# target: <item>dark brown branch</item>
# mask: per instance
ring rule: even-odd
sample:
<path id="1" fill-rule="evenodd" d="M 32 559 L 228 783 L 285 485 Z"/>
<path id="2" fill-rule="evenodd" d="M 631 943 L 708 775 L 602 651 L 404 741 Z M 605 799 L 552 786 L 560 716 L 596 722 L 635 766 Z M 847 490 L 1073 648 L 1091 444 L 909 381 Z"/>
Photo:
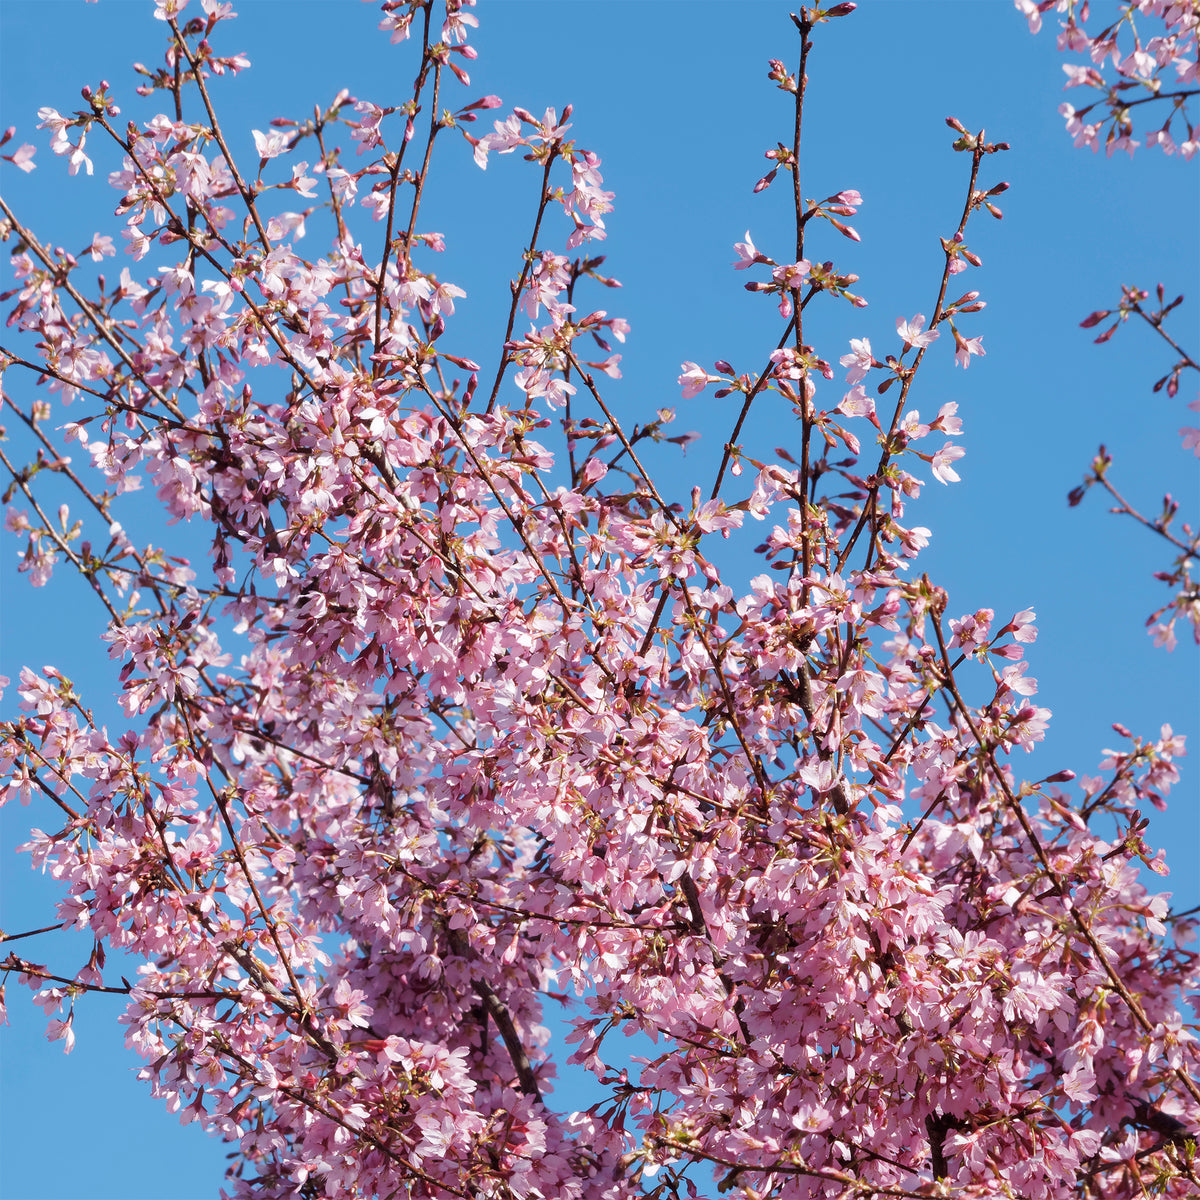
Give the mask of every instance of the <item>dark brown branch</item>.
<path id="1" fill-rule="evenodd" d="M 508 1007 L 488 981 L 478 977 L 473 982 L 473 988 L 480 999 L 487 1013 L 495 1023 L 502 1037 L 517 1075 L 521 1092 L 531 1097 L 540 1104 L 544 1103 L 536 1078 L 534 1069 L 526 1052 Z M 465 934 L 461 930 L 448 928 L 446 932 L 450 947 L 454 953 L 468 961 L 472 956 Z"/>

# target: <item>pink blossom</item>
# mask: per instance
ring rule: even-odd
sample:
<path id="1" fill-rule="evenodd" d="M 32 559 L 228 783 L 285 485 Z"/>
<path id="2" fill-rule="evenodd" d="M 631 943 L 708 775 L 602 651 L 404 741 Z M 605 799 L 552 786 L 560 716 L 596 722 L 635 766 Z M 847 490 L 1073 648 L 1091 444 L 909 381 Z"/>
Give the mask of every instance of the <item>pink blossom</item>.
<path id="1" fill-rule="evenodd" d="M 678 381 L 683 390 L 682 395 L 684 400 L 693 398 L 705 389 L 710 382 L 719 382 L 719 376 L 710 376 L 704 369 L 694 362 L 683 362 L 682 367 L 683 372 L 679 377 Z"/>
<path id="2" fill-rule="evenodd" d="M 1005 631 L 1011 631 L 1014 641 L 1025 644 L 1030 644 L 1037 639 L 1037 629 L 1033 623 L 1036 618 L 1035 610 L 1027 609 L 1016 614 Z"/>
<path id="3" fill-rule="evenodd" d="M 696 511 L 695 519 L 697 527 L 704 532 L 720 530 L 726 533 L 730 529 L 741 527 L 743 520 L 743 513 L 728 510 L 722 501 L 714 498 L 707 501 Z"/>
<path id="4" fill-rule="evenodd" d="M 1000 674 L 1000 678 L 1003 686 L 1012 692 L 1025 696 L 1036 694 L 1037 690 L 1037 680 L 1025 675 L 1024 671 L 1028 664 L 1024 662 L 1019 662 L 1003 668 Z"/>
<path id="5" fill-rule="evenodd" d="M 849 416 L 861 416 L 866 418 L 878 427 L 874 400 L 868 396 L 861 385 L 857 385 L 844 395 L 836 410 Z"/>
<path id="6" fill-rule="evenodd" d="M 581 473 L 581 481 L 584 486 L 589 486 L 598 482 L 604 478 L 608 471 L 607 465 L 597 458 L 593 457 L 587 460 Z"/>
<path id="7" fill-rule="evenodd" d="M 939 430 L 949 434 L 962 434 L 962 420 L 957 416 L 958 404 L 954 401 L 945 403 L 941 406 L 935 419 L 930 426 L 930 430 Z"/>
<path id="8" fill-rule="evenodd" d="M 522 130 L 520 118 L 514 113 L 503 122 L 498 121 L 494 122 L 494 131 L 476 140 L 467 135 L 474 149 L 474 157 L 477 165 L 486 170 L 488 153 L 492 150 L 505 154 L 510 153 L 519 146 L 528 144 Z"/>
<path id="9" fill-rule="evenodd" d="M 466 292 L 454 284 L 438 282 L 435 286 L 429 300 L 429 304 L 432 311 L 452 315 L 455 311 L 453 300 L 466 297 Z"/>
<path id="10" fill-rule="evenodd" d="M 115 255 L 116 251 L 111 236 L 96 234 L 87 250 L 94 261 L 99 262 L 105 257 Z"/>
<path id="11" fill-rule="evenodd" d="M 1041 30 L 1041 7 L 1036 0 L 1014 0 L 1016 7 L 1028 19 L 1030 31 L 1036 34 Z"/>
<path id="12" fill-rule="evenodd" d="M 897 319 L 896 326 L 902 341 L 909 347 L 923 349 L 930 345 L 939 335 L 939 331 L 935 329 L 922 333 L 925 322 L 924 314 L 918 314 L 909 321 L 902 319 Z"/>
<path id="13" fill-rule="evenodd" d="M 478 19 L 473 15 L 462 10 L 462 6 L 456 6 L 452 8 L 448 7 L 446 18 L 442 26 L 442 39 L 449 43 L 462 45 L 466 40 L 468 28 L 478 27 Z"/>
<path id="14" fill-rule="evenodd" d="M 410 38 L 410 28 L 414 13 L 410 11 L 406 13 L 393 10 L 387 13 L 379 24 L 378 28 L 391 34 L 390 40 L 393 45 Z"/>
<path id="15" fill-rule="evenodd" d="M 68 174 L 74 176 L 78 171 L 81 165 L 85 168 L 86 174 L 90 176 L 93 172 L 93 162 L 83 151 L 84 140 L 82 134 L 79 143 L 67 146 L 68 164 Z"/>
<path id="16" fill-rule="evenodd" d="M 314 189 L 316 185 L 316 179 L 305 174 L 308 168 L 308 162 L 301 162 L 293 165 L 291 186 L 295 189 L 298 195 L 307 198 L 314 198 L 317 194 Z"/>
<path id="17" fill-rule="evenodd" d="M 539 138 L 544 142 L 548 143 L 562 139 L 565 132 L 572 127 L 566 120 L 570 106 L 566 112 L 565 110 L 561 123 L 557 115 L 556 109 L 551 107 L 546 109 L 540 121 L 524 110 L 519 109 L 514 111 L 537 129 Z"/>
<path id="18" fill-rule="evenodd" d="M 853 385 L 858 383 L 865 378 L 874 365 L 874 359 L 868 338 L 850 339 L 851 353 L 841 356 L 839 364 L 850 369 L 847 372 L 847 382 Z"/>
<path id="19" fill-rule="evenodd" d="M 810 271 L 810 265 L 807 260 L 801 260 L 795 263 L 775 267 L 772 273 L 772 278 L 782 286 L 791 289 L 795 289 L 802 286 Z"/>
<path id="20" fill-rule="evenodd" d="M 969 365 L 970 357 L 975 355 L 982 356 L 986 354 L 981 345 L 982 337 L 964 338 L 955 333 L 956 349 L 955 358 L 957 364 L 966 369 Z"/>
<path id="21" fill-rule="evenodd" d="M 927 424 L 921 423 L 919 409 L 909 409 L 903 416 L 900 423 L 900 428 L 910 442 L 926 437 L 931 431 L 931 427 Z"/>
<path id="22" fill-rule="evenodd" d="M 19 169 L 26 173 L 30 173 L 36 168 L 36 164 L 32 161 L 37 149 L 31 144 L 22 144 L 13 154 L 3 156 L 4 160 L 11 163 Z"/>
<path id="23" fill-rule="evenodd" d="M 960 647 L 968 652 L 972 652 L 987 644 L 989 640 L 991 623 L 994 618 L 994 611 L 990 609 L 981 609 L 972 615 L 966 616 L 960 620 L 950 619 L 949 624 L 953 634 L 949 645 Z"/>
<path id="24" fill-rule="evenodd" d="M 832 763 L 824 758 L 814 764 L 810 764 L 800 768 L 798 772 L 799 777 L 817 794 L 827 794 L 839 781 L 838 774 Z"/>
<path id="25" fill-rule="evenodd" d="M 758 251 L 753 242 L 750 234 L 747 229 L 744 242 L 735 243 L 734 248 L 738 255 L 738 259 L 733 265 L 735 269 L 742 270 L 757 263 L 771 263 L 770 259 Z"/>
<path id="26" fill-rule="evenodd" d="M 931 460 L 934 477 L 944 484 L 960 481 L 960 477 L 950 464 L 964 456 L 965 450 L 961 447 L 947 441 L 944 446 L 934 454 Z"/>
<path id="27" fill-rule="evenodd" d="M 289 137 L 283 130 L 273 130 L 266 134 L 256 129 L 251 131 L 255 146 L 261 160 L 265 161 L 276 157 L 283 153 L 287 148 Z"/>
<path id="28" fill-rule="evenodd" d="M 47 1040 L 63 1040 L 63 1050 L 63 1054 L 70 1054 L 75 1044 L 75 1035 L 73 1027 L 73 1018 L 69 1016 L 66 1020 L 52 1019 L 48 1024 L 46 1034 Z"/>
<path id="29" fill-rule="evenodd" d="M 1175 632 L 1175 622 L 1173 618 L 1166 622 L 1157 622 L 1149 625 L 1149 632 L 1154 641 L 1154 645 L 1159 648 L 1164 648 L 1169 652 L 1173 651 L 1178 644 Z"/>
<path id="30" fill-rule="evenodd" d="M 43 107 L 38 110 L 39 123 L 37 128 L 51 129 L 52 141 L 65 140 L 65 130 L 73 124 L 72 120 L 62 117 L 55 109 L 48 107 Z"/>

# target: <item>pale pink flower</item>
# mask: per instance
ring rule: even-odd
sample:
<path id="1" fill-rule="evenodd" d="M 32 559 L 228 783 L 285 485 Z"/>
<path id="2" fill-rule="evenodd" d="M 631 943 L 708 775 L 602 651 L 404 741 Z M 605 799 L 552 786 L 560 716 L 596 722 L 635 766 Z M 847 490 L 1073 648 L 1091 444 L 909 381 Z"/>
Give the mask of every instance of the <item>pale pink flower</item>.
<path id="1" fill-rule="evenodd" d="M 127 253 L 131 254 L 135 260 L 140 260 L 147 254 L 152 243 L 152 239 L 144 233 L 139 227 L 129 225 L 122 233 L 122 237 L 128 240 L 130 244 L 127 248 Z"/>
<path id="2" fill-rule="evenodd" d="M 800 768 L 797 773 L 800 779 L 817 794 L 823 795 L 831 791 L 839 781 L 840 777 L 836 767 L 827 759 L 822 759 L 814 763 L 810 763 Z"/>
<path id="3" fill-rule="evenodd" d="M 72 176 L 76 175 L 82 165 L 89 176 L 93 174 L 93 162 L 83 151 L 84 139 L 82 134 L 79 143 L 70 145 L 68 152 L 68 173 Z"/>
<path id="4" fill-rule="evenodd" d="M 949 645 L 960 647 L 969 652 L 976 650 L 988 642 L 990 635 L 990 628 L 995 612 L 991 609 L 982 609 L 973 614 L 965 616 L 961 619 L 950 619 L 949 624 L 953 634 Z"/>
<path id="5" fill-rule="evenodd" d="M 1136 49 L 1116 66 L 1118 73 L 1146 84 L 1153 79 L 1156 70 L 1157 64 L 1153 56 L 1142 49 Z"/>
<path id="6" fill-rule="evenodd" d="M 697 509 L 695 519 L 697 527 L 703 532 L 711 532 L 719 529 L 728 536 L 727 530 L 742 526 L 744 513 L 727 509 L 723 501 L 719 499 L 710 499 Z"/>
<path id="7" fill-rule="evenodd" d="M 935 419 L 930 426 L 930 430 L 939 430 L 948 434 L 956 435 L 962 433 L 962 420 L 956 415 L 958 408 L 957 402 L 950 401 L 941 406 Z"/>
<path id="8" fill-rule="evenodd" d="M 931 430 L 930 426 L 921 422 L 919 410 L 911 409 L 905 413 L 901 420 L 899 428 L 903 431 L 909 441 L 914 441 L 928 436 Z"/>
<path id="9" fill-rule="evenodd" d="M 1036 612 L 1030 608 L 1017 613 L 1008 627 L 1015 641 L 1026 644 L 1036 641 L 1037 635 L 1037 629 L 1033 623 L 1036 618 Z"/>
<path id="10" fill-rule="evenodd" d="M 923 314 L 918 313 L 909 321 L 897 318 L 896 325 L 898 333 L 905 345 L 920 349 L 927 347 L 939 337 L 939 332 L 936 328 L 922 333 L 926 319 Z"/>
<path id="11" fill-rule="evenodd" d="M 964 456 L 965 452 L 963 448 L 948 441 L 942 448 L 933 455 L 931 462 L 934 477 L 944 484 L 960 481 L 960 477 L 950 464 Z"/>
<path id="12" fill-rule="evenodd" d="M 448 43 L 461 45 L 467 40 L 467 27 L 478 27 L 478 19 L 472 14 L 458 10 L 453 10 L 448 12 L 442 27 L 442 40 Z"/>
<path id="13" fill-rule="evenodd" d="M 38 110 L 39 123 L 37 128 L 51 130 L 52 142 L 61 140 L 65 140 L 65 129 L 71 126 L 72 122 L 67 118 L 62 117 L 55 109 L 48 107 L 43 107 Z"/>
<path id="14" fill-rule="evenodd" d="M 63 1054 L 70 1054 L 74 1047 L 75 1041 L 75 1036 L 73 1028 L 73 1016 L 68 1016 L 65 1020 L 53 1019 L 48 1022 L 46 1034 L 47 1040 L 60 1040 L 64 1041 Z"/>
<path id="15" fill-rule="evenodd" d="M 591 457 L 586 462 L 581 473 L 581 480 L 584 486 L 590 486 L 600 481 L 608 473 L 608 467 L 603 461 L 596 457 Z"/>
<path id="16" fill-rule="evenodd" d="M 836 410 L 848 416 L 860 416 L 866 418 L 878 426 L 874 401 L 859 383 L 844 395 Z"/>
<path id="17" fill-rule="evenodd" d="M 868 338 L 856 339 L 850 339 L 851 352 L 840 357 L 839 362 L 841 366 L 849 368 L 847 372 L 847 382 L 852 385 L 860 382 L 867 375 L 874 365 L 874 359 Z"/>
<path id="18" fill-rule="evenodd" d="M 747 230 L 745 236 L 745 242 L 734 243 L 734 248 L 738 255 L 738 259 L 733 265 L 736 270 L 743 270 L 757 263 L 771 263 L 770 259 L 758 251 L 753 242 L 749 231 Z"/>
<path id="19" fill-rule="evenodd" d="M 545 110 L 543 118 L 539 121 L 526 113 L 524 118 L 537 127 L 540 139 L 546 143 L 561 140 L 565 133 L 571 126 L 567 119 L 570 107 L 564 111 L 562 122 L 560 122 L 555 108 L 549 107 Z M 514 110 L 521 113 L 525 110 Z"/>
<path id="20" fill-rule="evenodd" d="M 105 257 L 115 255 L 116 250 L 111 236 L 96 234 L 87 250 L 94 261 L 99 262 Z"/>
<path id="21" fill-rule="evenodd" d="M 970 356 L 983 356 L 987 353 L 982 347 L 982 337 L 964 338 L 956 334 L 956 351 L 955 355 L 956 363 L 965 369 L 969 366 Z"/>
<path id="22" fill-rule="evenodd" d="M 810 271 L 810 263 L 803 259 L 798 262 L 775 267 L 772 273 L 773 279 L 782 286 L 791 289 L 795 289 L 802 286 Z"/>
<path id="23" fill-rule="evenodd" d="M 342 168 L 330 168 L 327 172 L 327 177 L 334 193 L 342 204 L 353 205 L 356 199 L 358 187 L 358 177 Z"/>
<path id="24" fill-rule="evenodd" d="M 279 130 L 273 130 L 265 134 L 255 128 L 251 130 L 255 146 L 261 160 L 265 161 L 277 157 L 286 150 L 289 137 L 285 131 Z"/>
<path id="25" fill-rule="evenodd" d="M 297 241 L 305 236 L 305 219 L 303 213 L 285 212 L 271 216 L 267 224 L 268 237 L 272 240 L 280 240 L 292 234 Z"/>
<path id="26" fill-rule="evenodd" d="M 1172 619 L 1166 623 L 1160 622 L 1154 623 L 1148 631 L 1153 640 L 1154 644 L 1157 648 L 1166 648 L 1169 652 L 1174 650 L 1178 644 L 1174 628 L 1176 620 Z"/>
<path id="27" fill-rule="evenodd" d="M 473 145 L 475 161 L 482 169 L 486 169 L 488 153 L 493 150 L 503 154 L 510 153 L 520 145 L 529 145 L 524 135 L 520 118 L 514 112 L 502 122 L 494 121 L 494 131 L 478 139 L 468 136 L 468 141 Z"/>
<path id="28" fill-rule="evenodd" d="M 1021 661 L 1003 668 L 1000 674 L 1000 679 L 1004 687 L 1017 694 L 1024 696 L 1036 694 L 1037 690 L 1037 680 L 1024 674 L 1028 662 Z"/>
<path id="29" fill-rule="evenodd" d="M 1030 31 L 1035 34 L 1040 31 L 1042 24 L 1040 8 L 1037 0 L 1014 0 L 1015 6 L 1028 20 Z"/>
<path id="30" fill-rule="evenodd" d="M 693 398 L 705 389 L 710 382 L 719 382 L 719 377 L 711 376 L 701 367 L 697 364 L 689 361 L 682 364 L 683 373 L 679 376 L 678 381 L 683 390 L 682 395 L 684 400 Z"/>
<path id="31" fill-rule="evenodd" d="M 340 979 L 333 990 L 332 1003 L 341 1016 L 335 1022 L 343 1028 L 358 1027 L 365 1027 L 374 1010 L 370 1005 L 363 1003 L 366 994 L 362 991 L 354 988 L 345 977 Z"/>
<path id="32" fill-rule="evenodd" d="M 395 44 L 408 39 L 410 35 L 410 26 L 414 15 L 411 11 L 407 13 L 392 12 L 387 14 L 377 27 L 381 30 L 391 32 L 390 42 Z"/>
<path id="33" fill-rule="evenodd" d="M 23 144 L 11 155 L 4 155 L 4 160 L 9 162 L 25 173 L 29 173 L 36 169 L 36 165 L 32 160 L 37 150 L 32 144 Z"/>
<path id="34" fill-rule="evenodd" d="M 298 195 L 307 198 L 314 198 L 317 194 L 315 190 L 317 180 L 305 174 L 309 165 L 306 161 L 294 165 L 291 185 Z"/>

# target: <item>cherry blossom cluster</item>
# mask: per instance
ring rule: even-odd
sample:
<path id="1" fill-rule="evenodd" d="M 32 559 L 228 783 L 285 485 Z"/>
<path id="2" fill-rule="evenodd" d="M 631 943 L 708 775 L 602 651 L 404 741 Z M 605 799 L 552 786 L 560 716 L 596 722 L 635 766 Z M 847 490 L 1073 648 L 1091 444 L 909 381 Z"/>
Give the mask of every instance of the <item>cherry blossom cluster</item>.
<path id="1" fill-rule="evenodd" d="M 1197 56 L 1200 15 L 1193 0 L 1120 0 L 1109 22 L 1091 34 L 1085 28 L 1091 14 L 1089 0 L 1013 0 L 1018 10 L 1027 17 L 1032 33 L 1040 32 L 1043 14 L 1051 10 L 1065 16 L 1058 39 L 1058 48 L 1090 61 L 1064 64 L 1068 88 L 1087 87 L 1099 94 L 1095 100 L 1080 109 L 1066 102 L 1059 109 L 1076 146 L 1100 147 L 1102 137 L 1108 155 L 1121 148 L 1131 155 L 1141 143 L 1134 138 L 1134 110 L 1149 104 L 1148 112 L 1167 112 L 1160 127 L 1144 130 L 1145 144 L 1190 159 L 1200 148 L 1200 132 L 1188 106 L 1200 93 Z"/>
<path id="2" fill-rule="evenodd" d="M 131 121 L 107 84 L 85 91 L 83 110 L 39 115 L 69 172 L 111 153 L 118 224 L 75 253 L 53 246 L 3 201 L 3 235 L 15 247 L 3 400 L 32 448 L 28 465 L 0 452 L 30 583 L 53 587 L 55 570 L 77 571 L 105 610 L 126 722 L 111 733 L 57 666 L 20 672 L 17 716 L 0 726 L 4 799 L 44 811 L 23 849 L 63 888 L 55 924 L 89 932 L 94 947 L 83 966 L 9 952 L 0 969 L 33 992 L 53 1038 L 72 1048 L 75 1006 L 97 991 L 125 995 L 124 1035 L 156 1097 L 233 1148 L 226 1197 L 625 1197 L 694 1194 L 709 1182 L 743 1200 L 884 1196 L 1179 1198 L 1198 1194 L 1199 1052 L 1186 1001 L 1200 989 L 1194 921 L 1145 888 L 1139 869 L 1167 870 L 1145 841 L 1144 806 L 1165 804 L 1184 739 L 1124 731 L 1095 776 L 1022 779 L 1019 762 L 1048 727 L 1030 670 L 1036 614 L 961 613 L 917 565 L 932 534 L 905 513 L 928 479 L 956 483 L 965 425 L 957 404 L 916 408 L 925 357 L 950 348 L 962 368 L 983 354 L 980 291 L 949 282 L 981 266 L 965 232 L 1006 185 L 980 181 L 1005 147 L 950 121 L 966 178 L 961 219 L 934 250 L 934 301 L 897 318 L 895 341 L 822 353 L 805 339 L 810 304 L 867 304 L 823 240 L 865 201 L 850 187 L 808 201 L 799 175 L 801 117 L 816 29 L 854 5 L 798 13 L 799 67 L 768 66 L 791 108 L 791 140 L 767 155 L 794 182 L 795 246 L 758 249 L 747 232 L 735 264 L 778 313 L 779 335 L 754 364 L 682 364 L 685 399 L 715 383 L 737 412 L 716 478 L 680 499 L 643 461 L 675 416 L 669 407 L 627 430 L 604 393 L 630 325 L 584 297 L 616 285 L 592 250 L 611 207 L 596 154 L 568 139 L 568 115 L 515 108 L 480 136 L 475 121 L 502 102 L 469 93 L 474 0 L 387 0 L 379 27 L 414 60 L 412 92 L 377 103 L 341 92 L 314 116 L 251 132 L 257 159 L 239 161 L 216 114 L 216 80 L 249 64 L 223 52 L 230 5 L 159 0 L 169 45 L 162 68 L 139 68 L 138 94 L 166 109 Z M 533 235 L 522 249 L 494 376 L 479 366 L 488 348 L 454 310 L 465 291 L 433 269 L 453 233 L 431 232 L 422 203 L 434 164 L 463 149 L 480 167 L 520 147 L 538 179 Z M 584 1112 L 555 1105 L 556 1058 L 545 1015 L 570 1004 L 569 1062 L 592 1073 L 605 1097 Z M 755 401 L 772 392 L 794 419 L 772 456 L 753 448 Z M 764 569 L 745 582 L 721 567 L 726 538 L 758 541 Z M 177 524 L 178 545 L 148 544 L 138 532 L 138 500 Z M 105 964 L 111 950 L 141 962 L 132 983 Z M 651 1039 L 649 1057 L 622 1051 L 631 1032 Z M 52 514 L 47 481 L 75 497 Z M 118 279 L 97 272 L 121 245 Z"/>

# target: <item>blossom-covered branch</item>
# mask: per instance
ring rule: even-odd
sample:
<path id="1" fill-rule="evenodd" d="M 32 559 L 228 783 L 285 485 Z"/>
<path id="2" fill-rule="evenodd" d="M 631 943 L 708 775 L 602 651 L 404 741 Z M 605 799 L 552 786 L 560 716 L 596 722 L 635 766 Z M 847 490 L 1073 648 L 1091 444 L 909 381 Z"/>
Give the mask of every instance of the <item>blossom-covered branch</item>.
<path id="1" fill-rule="evenodd" d="M 1197 54 L 1200 15 L 1193 0 L 1120 0 L 1115 19 L 1090 32 L 1085 28 L 1091 14 L 1089 0 L 1014 0 L 1016 6 L 1028 19 L 1031 32 L 1038 33 L 1047 11 L 1067 14 L 1058 37 L 1058 49 L 1089 57 L 1090 63 L 1067 63 L 1063 68 L 1069 78 L 1066 87 L 1088 87 L 1099 95 L 1081 109 L 1067 102 L 1059 107 L 1076 145 L 1099 150 L 1102 133 L 1108 155 L 1121 148 L 1131 155 L 1141 143 L 1134 138 L 1136 118 L 1148 146 L 1158 144 L 1168 156 L 1178 152 L 1188 160 L 1200 149 L 1197 121 L 1188 106 L 1200 93 Z M 1162 126 L 1146 129 L 1144 122 L 1162 117 Z"/>

